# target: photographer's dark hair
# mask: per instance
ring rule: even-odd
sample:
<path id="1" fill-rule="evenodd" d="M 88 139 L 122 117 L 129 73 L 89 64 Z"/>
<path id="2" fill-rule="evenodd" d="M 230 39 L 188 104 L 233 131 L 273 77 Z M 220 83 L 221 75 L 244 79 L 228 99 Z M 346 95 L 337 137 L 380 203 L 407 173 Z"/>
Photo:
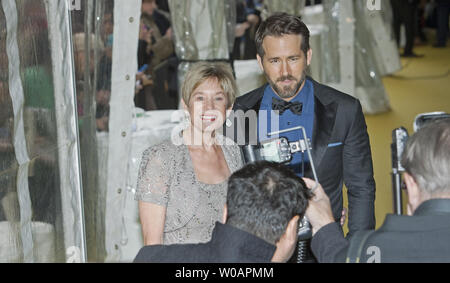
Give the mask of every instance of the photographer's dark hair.
<path id="1" fill-rule="evenodd" d="M 305 212 L 311 195 L 310 191 L 306 186 L 303 180 L 287 167 L 281 164 L 264 161 L 251 164 L 232 174 L 228 182 L 228 190 L 227 203 L 228 211 L 227 224 L 248 232 L 275 244 L 281 237 L 285 231 L 289 222 L 294 216 L 299 215 L 302 219 Z"/>
<path id="2" fill-rule="evenodd" d="M 265 21 L 261 24 L 255 36 L 257 51 L 258 55 L 262 58 L 264 57 L 265 53 L 263 46 L 263 42 L 266 36 L 280 37 L 284 35 L 301 35 L 302 39 L 301 48 L 306 57 L 308 51 L 310 48 L 309 37 L 310 39 L 310 32 L 307 26 L 303 22 L 300 17 L 291 15 L 286 13 L 276 13 L 270 17 Z"/>

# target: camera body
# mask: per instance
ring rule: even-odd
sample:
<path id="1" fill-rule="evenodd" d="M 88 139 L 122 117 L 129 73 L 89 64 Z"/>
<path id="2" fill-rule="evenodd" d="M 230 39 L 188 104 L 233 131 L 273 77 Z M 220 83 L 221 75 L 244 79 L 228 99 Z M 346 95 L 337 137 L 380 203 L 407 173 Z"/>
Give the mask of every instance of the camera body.
<path id="1" fill-rule="evenodd" d="M 242 147 L 242 153 L 245 163 L 251 163 L 259 161 L 270 161 L 280 163 L 286 163 L 292 161 L 292 154 L 290 150 L 289 141 L 283 137 L 269 140 L 261 143 L 257 145 L 247 145 Z"/>
<path id="2" fill-rule="evenodd" d="M 311 153 L 311 146 L 310 140 L 306 139 L 306 130 L 302 126 L 268 134 L 269 137 L 277 136 L 276 138 L 269 139 L 259 143 L 256 145 L 247 145 L 241 146 L 241 153 L 245 164 L 261 161 L 268 161 L 286 164 L 292 161 L 293 154 L 301 152 L 307 152 L 309 156 L 309 160 L 313 174 L 317 184 L 319 184 Z M 308 219 L 305 217 L 299 221 L 298 238 L 298 245 L 293 257 L 288 261 L 297 263 L 308 262 L 315 262 L 310 247 L 310 241 L 312 237 L 312 229 Z M 301 129 L 304 139 L 297 141 L 289 142 L 287 138 L 283 137 L 279 137 L 280 134 Z"/>
<path id="3" fill-rule="evenodd" d="M 240 146 L 241 150 L 242 158 L 245 164 L 251 163 L 264 160 L 267 161 L 277 162 L 282 164 L 290 162 L 292 159 L 292 155 L 299 152 L 308 154 L 310 166 L 313 174 L 313 177 L 316 182 L 316 186 L 311 190 L 313 191 L 316 189 L 319 183 L 313 160 L 312 155 L 311 141 L 307 137 L 305 127 L 299 126 L 292 128 L 272 133 L 268 133 L 267 137 L 276 137 L 271 139 L 266 140 L 255 145 L 252 144 Z M 290 142 L 287 138 L 279 137 L 279 135 L 288 132 L 295 131 L 300 130 L 304 138 L 297 141 Z"/>

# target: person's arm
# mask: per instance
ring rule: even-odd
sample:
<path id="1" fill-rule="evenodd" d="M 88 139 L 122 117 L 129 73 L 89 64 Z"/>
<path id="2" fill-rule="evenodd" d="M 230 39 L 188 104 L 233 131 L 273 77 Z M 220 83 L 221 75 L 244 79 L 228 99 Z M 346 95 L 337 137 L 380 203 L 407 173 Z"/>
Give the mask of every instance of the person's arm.
<path id="1" fill-rule="evenodd" d="M 149 44 L 151 52 L 153 52 L 154 58 L 157 58 L 158 62 L 164 61 L 166 59 L 171 56 L 174 52 L 174 43 L 172 37 L 172 33 L 171 28 L 166 35 L 159 38 L 157 38 L 156 42 L 150 45 Z"/>
<path id="2" fill-rule="evenodd" d="M 375 198 L 375 182 L 373 176 L 373 168 L 370 144 L 365 119 L 359 101 L 355 101 L 354 109 L 352 119 L 352 124 L 345 140 L 343 152 L 343 165 L 344 181 L 348 191 L 348 217 L 349 237 L 354 232 L 358 230 L 370 230 L 375 228 L 374 202 Z"/>
<path id="3" fill-rule="evenodd" d="M 344 262 L 345 258 L 345 252 L 348 246 L 348 242 L 344 237 L 339 223 L 335 222 L 331 208 L 330 200 L 320 184 L 313 192 L 313 196 L 309 201 L 308 207 L 305 214 L 311 224 L 313 236 L 311 244 L 311 248 L 318 261 L 321 263 L 330 262 Z M 309 189 L 314 188 L 316 183 L 310 179 L 304 178 L 305 183 Z"/>
<path id="4" fill-rule="evenodd" d="M 313 253 L 317 259 L 319 263 L 344 263 L 346 258 L 346 254 L 349 246 L 349 242 L 344 236 L 341 228 L 337 222 L 333 222 L 326 225 L 319 229 L 315 234 L 312 239 L 311 244 L 311 249 Z"/>
<path id="5" fill-rule="evenodd" d="M 142 227 L 144 245 L 154 245 L 163 244 L 163 239 L 166 217 L 166 209 L 168 204 L 170 176 L 172 170 L 168 164 L 170 160 L 166 160 L 165 149 L 157 147 L 146 150 L 143 154 L 139 172 L 135 198 L 139 203 L 139 212 L 140 220 Z"/>
<path id="6" fill-rule="evenodd" d="M 158 245 L 163 244 L 163 237 L 165 222 L 166 208 L 162 206 L 150 203 L 139 201 L 139 212 L 143 235 L 144 244 L 145 246 L 154 245 Z"/>

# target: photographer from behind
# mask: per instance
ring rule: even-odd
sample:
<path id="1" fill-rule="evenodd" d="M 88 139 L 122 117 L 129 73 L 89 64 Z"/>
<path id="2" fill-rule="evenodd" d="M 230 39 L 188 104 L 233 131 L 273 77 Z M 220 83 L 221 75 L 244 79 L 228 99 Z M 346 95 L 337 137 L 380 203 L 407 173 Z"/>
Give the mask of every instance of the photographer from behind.
<path id="1" fill-rule="evenodd" d="M 146 246 L 140 250 L 134 262 L 141 263 L 242 263 L 287 262 L 294 252 L 297 241 L 298 221 L 303 217 L 311 195 L 302 179 L 297 176 L 287 167 L 281 164 L 264 161 L 259 161 L 248 165 L 232 174 L 228 182 L 227 202 L 223 214 L 223 223 L 216 222 L 211 241 L 206 243 L 194 244 L 158 245 Z"/>
<path id="2" fill-rule="evenodd" d="M 387 215 L 383 224 L 377 231 L 360 231 L 349 241 L 345 239 L 331 212 L 330 201 L 320 185 L 314 192 L 315 196 L 310 201 L 306 214 L 313 228 L 312 251 L 320 262 L 374 262 L 378 263 L 397 262 L 450 262 L 450 132 L 450 118 L 436 122 L 432 122 L 421 129 L 408 140 L 402 159 L 402 164 L 405 169 L 404 180 L 406 184 L 408 199 L 408 215 Z M 307 185 L 310 189 L 316 184 L 313 180 L 305 179 Z"/>

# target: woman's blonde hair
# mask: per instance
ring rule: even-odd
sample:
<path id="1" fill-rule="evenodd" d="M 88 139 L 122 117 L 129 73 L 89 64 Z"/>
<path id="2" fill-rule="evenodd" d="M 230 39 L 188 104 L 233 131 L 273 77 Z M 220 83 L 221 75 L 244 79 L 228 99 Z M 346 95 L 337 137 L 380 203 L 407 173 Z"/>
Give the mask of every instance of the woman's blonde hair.
<path id="1" fill-rule="evenodd" d="M 238 90 L 231 67 L 228 64 L 220 62 L 198 62 L 193 65 L 187 73 L 182 87 L 182 98 L 186 105 L 189 105 L 190 100 L 193 93 L 198 86 L 209 79 L 217 79 L 219 84 L 224 92 L 227 98 L 227 108 L 229 108 L 234 104 Z"/>

